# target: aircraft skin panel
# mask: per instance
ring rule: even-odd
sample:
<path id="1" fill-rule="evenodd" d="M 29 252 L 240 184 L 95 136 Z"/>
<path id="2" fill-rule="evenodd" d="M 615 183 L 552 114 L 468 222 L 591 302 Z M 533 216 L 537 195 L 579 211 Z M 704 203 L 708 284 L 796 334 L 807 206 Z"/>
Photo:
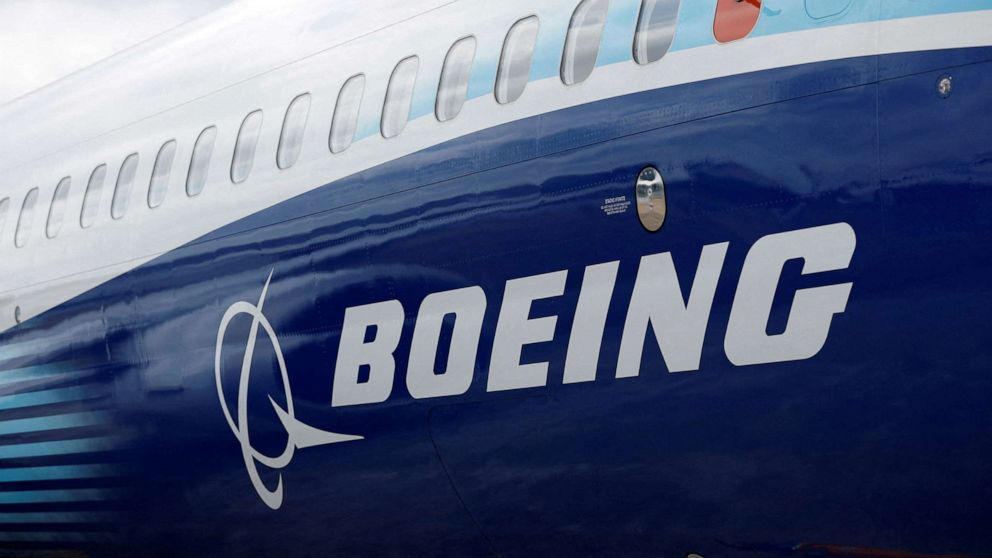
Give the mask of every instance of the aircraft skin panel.
<path id="1" fill-rule="evenodd" d="M 318 208 L 351 185 L 385 186 L 473 145 L 489 145 L 483 133 L 333 184 L 256 216 L 269 226 L 242 226 L 171 252 L 5 334 L 2 345 L 25 348 L 81 324 L 105 323 L 107 335 L 77 336 L 38 355 L 18 350 L 4 369 L 33 369 L 37 380 L 80 368 L 91 373 L 72 383 L 103 391 L 105 397 L 82 408 L 112 410 L 112 425 L 29 434 L 49 452 L 23 455 L 24 444 L 11 444 L 4 465 L 36 468 L 116 464 L 110 508 L 123 512 L 101 527 L 25 537 L 18 522 L 5 529 L 25 546 L 83 541 L 98 553 L 136 547 L 155 554 L 305 555 L 317 547 L 345 552 L 481 555 L 651 555 L 690 552 L 750 556 L 741 544 L 820 542 L 978 555 L 987 547 L 984 470 L 982 320 L 990 302 L 979 279 L 989 271 L 987 252 L 988 180 L 987 121 L 970 117 L 983 107 L 989 64 L 956 67 L 957 98 L 942 100 L 932 91 L 938 71 L 854 86 L 699 118 L 539 156 L 326 211 L 300 213 L 298 207 Z M 364 439 L 298 450 L 284 469 L 258 468 L 263 488 L 284 487 L 277 511 L 263 504 L 250 482 L 242 452 L 219 408 L 214 366 L 220 317 L 240 300 L 256 306 L 265 287 L 261 314 L 276 334 L 300 424 Z M 765 236 L 841 224 L 858 239 L 848 268 L 804 275 L 801 260 L 784 266 L 767 326 L 774 334 L 787 330 L 797 291 L 852 283 L 845 309 L 833 316 L 823 349 L 808 359 L 741 367 L 727 360 L 728 321 L 749 252 Z M 727 243 L 697 369 L 673 374 L 648 330 L 637 376 L 617 378 L 617 360 L 642 256 L 671 253 L 683 296 L 692 293 L 705 248 Z M 471 385 L 459 396 L 413 399 L 406 384 L 412 337 L 425 296 L 478 286 L 486 299 Z M 389 396 L 382 403 L 332 406 L 345 310 L 392 300 L 403 307 Z M 486 383 L 508 280 L 566 271 L 562 294 L 534 301 L 530 318 L 557 317 L 553 340 L 522 346 L 521 363 L 547 363 L 546 380 L 531 388 L 496 393 Z M 619 261 L 594 381 L 565 385 L 561 378 L 585 266 Z M 286 443 L 286 428 L 266 398 L 285 408 L 272 339 L 258 335 L 248 396 L 251 447 L 274 457 Z M 499 129 L 500 150 L 579 120 L 612 124 L 600 115 L 662 104 L 684 93 L 663 90 L 522 120 Z M 603 201 L 632 194 L 632 179 L 643 165 L 656 164 L 665 176 L 669 217 L 659 234 L 644 233 L 632 211 L 608 215 Z M 222 388 L 228 407 L 236 409 L 241 359 L 255 317 L 236 317 L 222 336 Z M 724 79 L 707 86 L 742 91 L 794 75 L 849 75 L 864 59 Z M 11 510 L 51 510 L 43 525 L 59 525 L 66 504 L 41 503 Z M 934 138 L 923 131 L 939 123 L 969 130 Z M 108 486 L 103 477 L 71 481 L 75 490 Z M 69 481 L 41 480 L 26 485 L 36 490 L 56 490 Z M 82 454 L 56 445 L 68 434 Z M 955 153 L 964 164 L 922 153 Z M 919 118 L 902 119 L 909 103 Z"/>
<path id="2" fill-rule="evenodd" d="M 0 340 L 0 553 L 77 550 L 91 556 L 730 556 L 988 556 L 992 545 L 987 355 L 992 263 L 992 119 L 985 117 L 992 88 L 992 54 L 983 11 L 804 28 L 793 33 L 758 33 L 736 44 L 676 49 L 654 67 L 618 61 L 598 67 L 586 83 L 566 88 L 555 74 L 529 83 L 519 102 L 501 107 L 486 93 L 468 101 L 459 117 L 443 124 L 424 113 L 390 141 L 369 134 L 338 158 L 325 151 L 334 98 L 348 71 L 316 90 L 290 78 L 262 107 L 276 137 L 262 133 L 252 177 L 235 187 L 226 178 L 238 124 L 257 104 L 243 100 L 221 120 L 191 119 L 233 101 L 220 95 L 189 106 L 177 157 L 188 162 L 195 137 L 210 122 L 218 124 L 218 162 L 202 196 L 185 199 L 177 182 L 158 211 L 145 208 L 139 181 L 124 225 L 109 218 L 115 169 L 104 188 L 105 222 L 48 242 L 43 233 L 24 249 L 3 248 L 15 278 L 4 278 Z M 275 170 L 277 133 L 287 103 L 308 89 L 314 98 L 301 161 L 283 174 Z M 163 118 L 120 131 L 107 145 L 72 154 L 74 192 L 81 193 L 91 166 L 131 134 L 150 132 L 139 152 L 148 166 L 169 134 Z M 636 180 L 650 166 L 664 178 L 665 224 L 652 234 L 638 220 Z M 368 71 L 369 97 L 380 106 L 395 58 Z M 441 50 L 419 53 L 428 86 L 440 73 Z M 933 23 L 960 31 L 902 37 Z M 506 32 L 478 36 L 480 53 Z M 962 0 L 937 11 L 977 9 Z"/>
<path id="3" fill-rule="evenodd" d="M 621 43 L 628 61 L 601 66 L 586 82 L 566 88 L 557 76 L 557 62 L 535 60 L 532 80 L 544 73 L 552 76 L 530 82 L 523 101 L 500 106 L 491 95 L 496 62 L 505 31 L 522 12 L 498 12 L 479 33 L 478 66 L 472 81 L 480 80 L 491 93 L 469 100 L 458 119 L 438 124 L 432 114 L 413 119 L 400 137 L 387 139 L 375 135 L 392 64 L 410 54 L 410 48 L 401 45 L 429 40 L 420 52 L 425 64 L 414 96 L 413 107 L 430 105 L 446 48 L 464 32 L 424 40 L 417 27 L 408 28 L 386 47 L 374 36 L 245 83 L 222 95 L 208 96 L 102 137 L 96 145 L 81 145 L 10 174 L 3 187 L 9 188 L 12 207 L 19 208 L 29 183 L 40 187 L 40 200 L 50 200 L 57 182 L 69 173 L 75 180 L 67 202 L 66 221 L 71 225 L 81 211 L 86 182 L 97 164 L 106 163 L 110 171 L 93 227 L 66 226 L 56 240 L 44 239 L 44 218 L 36 219 L 30 250 L 6 250 L 8 273 L 0 297 L 0 329 L 16 324 L 12 310 L 20 306 L 23 321 L 143 263 L 227 225 L 317 187 L 450 140 L 506 123 L 608 98 L 757 71 L 890 52 L 954 49 L 992 44 L 985 31 L 992 23 L 992 10 L 856 24 L 837 25 L 673 52 L 655 64 L 640 66 L 630 60 L 630 30 L 606 26 L 603 51 L 620 48 L 611 44 Z M 122 220 L 109 219 L 113 181 L 126 155 L 137 151 L 143 156 L 135 181 L 139 199 L 150 181 L 154 153 L 171 138 L 178 141 L 175 167 L 165 202 L 154 209 L 139 200 Z M 365 73 L 369 82 L 357 136 L 361 138 L 346 152 L 333 157 L 326 148 L 329 124 L 340 85 L 351 75 Z M 314 98 L 300 162 L 284 171 L 271 164 L 278 144 L 281 119 L 289 101 L 308 90 Z M 228 160 L 243 117 L 261 106 L 271 122 L 260 137 L 256 169 L 247 182 L 231 188 Z M 184 196 L 184 178 L 196 137 L 208 125 L 220 126 L 216 148 L 219 160 L 210 166 L 206 194 L 195 197 Z M 568 21 L 558 4 L 538 10 L 546 24 L 537 51 L 559 53 Z M 720 95 L 730 111 L 747 100 Z M 339 69 L 330 80 L 315 80 L 313 76 L 325 76 L 328 65 Z M 13 244 L 13 222 L 0 241 Z M 370 48 L 386 63 L 367 63 Z M 832 88 L 830 83 L 815 82 L 801 87 Z M 610 9 L 613 13 L 637 7 L 617 4 Z M 481 88 L 470 83 L 469 93 Z"/>

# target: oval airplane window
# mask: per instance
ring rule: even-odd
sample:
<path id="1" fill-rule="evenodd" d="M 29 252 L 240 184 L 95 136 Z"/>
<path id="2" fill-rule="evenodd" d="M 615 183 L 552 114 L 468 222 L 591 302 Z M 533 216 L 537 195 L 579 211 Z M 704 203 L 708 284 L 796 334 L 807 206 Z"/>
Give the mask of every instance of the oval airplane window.
<path id="1" fill-rule="evenodd" d="M 609 7 L 609 0 L 583 0 L 574 11 L 567 32 L 560 73 L 562 81 L 567 85 L 571 85 L 583 82 L 590 76 L 595 67 Z"/>
<path id="2" fill-rule="evenodd" d="M 67 200 L 70 191 L 71 181 L 71 177 L 64 177 L 58 184 L 55 190 L 49 212 L 46 227 L 46 235 L 49 239 L 53 239 L 58 235 L 62 228 Z"/>
<path id="3" fill-rule="evenodd" d="M 661 59 L 667 54 L 673 42 L 676 30 L 678 13 L 680 6 L 680 0 L 643 0 L 635 33 L 634 48 L 634 59 L 639 64 L 648 64 Z"/>
<path id="4" fill-rule="evenodd" d="M 195 144 L 187 177 L 186 187 L 187 195 L 191 197 L 198 195 L 202 192 L 206 184 L 209 169 L 217 133 L 216 126 L 210 126 L 202 131 L 197 139 Z"/>
<path id="5" fill-rule="evenodd" d="M 153 169 L 152 176 L 150 180 L 147 203 L 149 208 L 155 208 L 161 205 L 165 198 L 167 192 L 177 148 L 177 144 L 175 140 L 170 140 L 161 147 L 156 159 Z"/>
<path id="6" fill-rule="evenodd" d="M 497 74 L 495 94 L 497 100 L 501 105 L 516 101 L 521 96 L 525 89 L 528 81 L 539 29 L 539 19 L 535 16 L 531 16 L 517 22 L 512 26 L 505 39 Z"/>
<path id="7" fill-rule="evenodd" d="M 263 119 L 263 114 L 261 110 L 256 110 L 246 116 L 239 130 L 232 162 L 231 173 L 232 182 L 237 183 L 244 182 L 248 177 L 252 168 Z"/>
<path id="8" fill-rule="evenodd" d="M 638 217 L 643 227 L 650 232 L 656 232 L 663 226 L 667 213 L 667 205 L 664 180 L 660 172 L 655 167 L 647 167 L 640 172 L 636 181 L 635 194 Z"/>
<path id="9" fill-rule="evenodd" d="M 288 108 L 285 116 L 277 152 L 277 165 L 279 169 L 288 169 L 296 163 L 300 155 L 310 106 L 310 93 L 305 93 L 293 99 Z"/>
<path id="10" fill-rule="evenodd" d="M 138 153 L 131 153 L 125 160 L 121 166 L 117 180 L 112 202 L 111 213 L 113 219 L 122 219 L 128 210 L 130 197 L 138 165 Z"/>
<path id="11" fill-rule="evenodd" d="M 456 42 L 450 49 L 445 59 L 440 80 L 435 110 L 437 119 L 443 122 L 455 118 L 460 112 L 466 99 L 470 75 L 476 52 L 476 39 L 472 37 L 466 37 Z"/>
<path id="12" fill-rule="evenodd" d="M 34 188 L 28 192 L 23 202 L 15 234 L 15 247 L 22 248 L 26 245 L 30 238 L 34 219 L 34 214 L 39 192 L 38 188 Z"/>
<path id="13" fill-rule="evenodd" d="M 419 67 L 419 59 L 416 55 L 400 61 L 396 66 L 390 78 L 385 99 L 381 124 L 381 132 L 384 138 L 391 138 L 400 134 L 405 127 L 409 118 L 412 100 Z"/>
<path id="14" fill-rule="evenodd" d="M 9 198 L 5 198 L 0 201 L 0 240 L 2 240 L 4 232 L 6 225 L 9 209 L 10 202 Z"/>
<path id="15" fill-rule="evenodd" d="M 105 164 L 101 164 L 94 169 L 88 181 L 80 217 L 80 225 L 83 229 L 88 228 L 94 224 L 99 208 L 102 196 L 102 189 L 106 178 L 107 168 Z"/>
<path id="16" fill-rule="evenodd" d="M 339 93 L 333 116 L 329 142 L 329 147 L 332 153 L 340 153 L 347 149 L 353 141 L 357 128 L 361 105 L 365 87 L 365 75 L 359 74 L 348 79 Z"/>
<path id="17" fill-rule="evenodd" d="M 761 9 L 761 0 L 718 0 L 713 28 L 715 37 L 718 42 L 725 43 L 744 38 L 753 30 L 758 20 Z"/>

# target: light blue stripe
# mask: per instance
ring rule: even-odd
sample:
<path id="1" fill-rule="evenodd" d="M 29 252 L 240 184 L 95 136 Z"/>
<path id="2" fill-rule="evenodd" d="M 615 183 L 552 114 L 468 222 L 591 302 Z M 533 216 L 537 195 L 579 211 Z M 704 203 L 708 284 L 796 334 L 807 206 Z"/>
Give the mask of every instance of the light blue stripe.
<path id="1" fill-rule="evenodd" d="M 413 94 L 411 101 L 411 107 L 408 120 L 412 121 L 423 116 L 434 114 L 438 85 L 440 78 L 439 72 L 432 72 L 434 75 L 429 74 L 425 69 L 424 61 L 421 61 L 420 70 L 417 77 Z"/>
<path id="2" fill-rule="evenodd" d="M 809 16 L 803 0 L 764 0 L 760 16 L 752 36 L 772 35 L 818 28 L 921 16 L 992 9 L 992 0 L 886 0 L 883 9 L 878 0 L 855 0 L 849 8 L 835 17 L 816 19 Z M 612 0 L 597 63 L 598 67 L 632 61 L 633 38 L 641 0 Z M 716 44 L 712 30 L 717 0 L 682 0 L 680 8 L 676 33 L 671 50 L 676 51 Z M 563 44 L 571 14 L 563 12 L 540 21 L 540 29 L 529 80 L 533 82 L 559 75 Z M 469 100 L 493 94 L 500 52 L 478 52 L 470 77 L 467 96 Z M 424 83 L 422 76 L 418 81 L 409 119 L 425 118 L 433 113 L 437 83 Z M 379 135 L 381 108 L 364 102 L 355 136 L 355 142 Z M 386 84 L 370 84 L 371 88 L 384 87 Z"/>
<path id="3" fill-rule="evenodd" d="M 809 16 L 805 6 L 805 2 L 785 2 L 773 0 L 765 0 L 759 19 L 751 36 L 765 36 L 820 28 L 863 23 L 877 21 L 880 7 L 878 0 L 852 2 L 851 6 L 838 15 L 821 19 L 815 19 Z"/>
<path id="4" fill-rule="evenodd" d="M 34 378 L 11 383 L 6 385 L 0 382 L 0 395 L 12 395 L 20 393 L 25 393 L 38 388 L 43 389 L 50 389 L 54 387 L 58 387 L 57 384 L 64 384 L 73 382 L 90 381 L 97 377 L 92 372 L 68 372 L 70 373 L 57 374 L 46 377 Z"/>
<path id="5" fill-rule="evenodd" d="M 0 446 L 0 459 L 20 458 L 107 451 L 115 449 L 117 440 L 109 437 L 94 438 L 9 445 Z"/>
<path id="6" fill-rule="evenodd" d="M 716 43 L 713 33 L 713 24 L 717 0 L 682 0 L 680 7 L 675 37 L 670 51 L 684 50 L 709 45 Z M 799 5 L 802 0 L 791 0 Z"/>
<path id="7" fill-rule="evenodd" d="M 992 9 L 992 0 L 885 0 L 882 5 L 881 16 L 883 20 L 962 12 L 987 10 Z"/>
<path id="8" fill-rule="evenodd" d="M 818 28 L 935 15 L 992 9 L 992 0 L 886 0 L 880 4 L 879 0 L 855 0 L 848 9 L 834 17 L 815 19 L 809 16 L 803 3 L 793 0 L 765 0 L 759 21 L 752 35 L 763 36 L 808 30 Z"/>
<path id="9" fill-rule="evenodd" d="M 992 0 L 888 0 L 880 4 L 878 0 L 855 0 L 848 9 L 833 17 L 814 19 L 806 11 L 805 2 L 798 0 L 764 0 L 759 20 L 751 36 L 765 36 L 828 27 L 942 14 L 987 10 L 992 9 Z M 675 51 L 716 44 L 713 34 L 713 24 L 717 0 L 682 0 L 677 31 L 672 50 Z"/>
<path id="10" fill-rule="evenodd" d="M 11 343 L 0 347 L 0 361 L 9 360 L 29 355 L 39 354 L 43 354 L 45 344 L 35 341 L 27 341 L 19 343 Z M 63 337 L 57 337 L 47 341 L 51 343 L 55 343 L 62 341 Z"/>
<path id="11" fill-rule="evenodd" d="M 0 370 L 0 385 L 8 384 L 31 380 L 39 380 L 57 378 L 73 371 L 73 368 L 67 363 L 55 363 L 53 364 L 32 366 L 8 370 Z"/>
<path id="12" fill-rule="evenodd" d="M 71 543 L 98 542 L 109 542 L 111 538 L 109 533 L 105 533 L 89 532 L 85 533 L 65 532 L 0 532 L 0 542 L 18 542 Z"/>
<path id="13" fill-rule="evenodd" d="M 91 464 L 87 465 L 75 465 L 53 466 L 8 468 L 0 468 L 0 483 L 23 482 L 54 480 L 60 480 L 113 477 L 119 475 L 119 469 L 114 466 L 103 464 Z"/>
<path id="14" fill-rule="evenodd" d="M 110 422 L 110 415 L 105 412 L 84 412 L 4 421 L 0 421 L 0 435 L 18 434 L 70 428 L 74 428 L 104 424 Z"/>
<path id="15" fill-rule="evenodd" d="M 0 513 L 0 524 L 9 524 L 13 523 L 22 524 L 82 523 L 107 522 L 113 521 L 117 514 L 110 512 L 31 512 L 29 513 Z"/>
<path id="16" fill-rule="evenodd" d="M 641 0 L 612 0 L 610 10 L 604 31 L 604 41 L 597 59 L 597 66 L 603 66 L 633 60 L 633 50 L 634 36 L 640 11 Z M 693 0 L 683 0 L 684 4 Z"/>
<path id="17" fill-rule="evenodd" d="M 35 392 L 19 393 L 14 395 L 0 396 L 0 410 L 25 408 L 88 399 L 98 395 L 92 387 L 81 386 L 79 387 L 61 388 Z"/>
<path id="18" fill-rule="evenodd" d="M 45 503 L 81 502 L 93 502 L 111 500 L 119 497 L 119 491 L 103 489 L 74 489 L 72 490 L 45 490 L 23 491 L 0 491 L 0 504 L 22 504 Z"/>
<path id="19" fill-rule="evenodd" d="M 472 99 L 493 94 L 500 53 L 498 50 L 486 49 L 481 44 L 476 53 L 476 58 L 470 76 L 467 92 L 467 99 Z"/>
<path id="20" fill-rule="evenodd" d="M 551 18 L 546 17 L 541 19 L 537 41 L 533 56 L 529 79 L 530 83 L 543 79 L 560 75 L 561 59 L 568 28 L 572 13 L 558 12 Z M 526 89 L 521 97 L 520 102 L 527 98 Z M 604 41 L 609 39 L 604 34 Z"/>

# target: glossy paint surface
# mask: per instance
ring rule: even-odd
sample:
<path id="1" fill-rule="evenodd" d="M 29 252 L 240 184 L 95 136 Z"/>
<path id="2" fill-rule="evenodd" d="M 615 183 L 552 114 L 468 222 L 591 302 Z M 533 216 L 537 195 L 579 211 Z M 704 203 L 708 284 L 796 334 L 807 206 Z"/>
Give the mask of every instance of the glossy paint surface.
<path id="1" fill-rule="evenodd" d="M 639 93 L 528 118 L 457 139 L 345 178 L 219 229 L 4 333 L 0 341 L 0 484 L 0 539 L 8 548 L 85 548 L 94 555 L 310 556 L 314 555 L 583 556 L 771 556 L 810 542 L 934 554 L 988 555 L 992 496 L 987 480 L 992 450 L 987 366 L 992 192 L 992 122 L 983 117 L 992 89 L 992 51 L 971 49 L 851 59 L 785 68 Z M 223 312 L 238 301 L 257 301 L 271 272 L 264 313 L 276 332 L 292 385 L 297 417 L 316 428 L 364 435 L 364 441 L 302 450 L 280 474 L 287 488 L 281 509 L 266 508 L 250 485 L 241 450 L 222 416 L 214 380 L 215 344 Z M 768 234 L 842 222 L 857 231 L 858 249 L 848 270 L 803 276 L 799 260 L 784 269 L 768 329 L 782 331 L 796 290 L 851 280 L 855 287 L 822 352 L 807 361 L 735 368 L 722 351 L 728 313 L 746 253 L 756 240 Z M 638 378 L 614 378 L 620 331 L 640 256 L 671 251 L 683 286 L 690 284 L 703 244 L 729 242 L 698 372 L 669 375 L 659 352 L 648 344 Z M 478 284 L 489 298 L 474 379 L 465 396 L 418 400 L 408 395 L 403 378 L 418 306 L 426 294 Z M 331 408 L 331 386 L 345 308 L 394 299 L 403 305 L 405 316 L 392 398 L 381 404 Z M 534 303 L 531 316 L 559 316 L 554 341 L 524 347 L 524 362 L 550 362 L 546 387 L 488 394 L 485 379 L 501 297 L 507 279 L 568 270 L 565 294 Z M 562 385 L 567 338 L 585 265 L 618 260 L 620 267 L 595 382 Z M 283 397 L 273 345 L 263 334 L 256 343 L 250 392 L 252 444 L 277 455 L 287 435 L 266 399 Z M 645 233 L 633 209 L 608 216 L 603 200 L 633 195 L 636 176 L 648 164 L 664 174 L 668 217 L 659 234 Z M 234 321 L 224 337 L 224 368 L 238 370 L 252 320 Z M 955 92 L 945 100 L 935 93 L 938 77 L 953 72 Z M 225 393 L 236 393 L 235 374 L 224 376 Z"/>
<path id="2" fill-rule="evenodd" d="M 44 238 L 44 219 L 33 219 L 24 250 L 12 250 L 14 222 L 0 239 L 5 272 L 0 289 L 0 332 L 37 316 L 218 229 L 333 182 L 462 137 L 501 125 L 622 96 L 772 69 L 881 54 L 959 49 L 990 44 L 991 0 L 956 0 L 943 3 L 869 0 L 822 22 L 811 20 L 801 2 L 765 11 L 750 39 L 717 44 L 712 31 L 716 0 L 680 7 L 673 45 L 660 61 L 640 66 L 631 57 L 639 9 L 638 0 L 611 0 L 594 71 L 584 83 L 566 87 L 558 74 L 575 0 L 506 0 L 498 10 L 479 10 L 481 0 L 459 0 L 395 22 L 388 16 L 374 32 L 344 40 L 376 18 L 351 18 L 339 44 L 313 51 L 322 31 L 326 42 L 335 40 L 338 28 L 312 24 L 302 36 L 295 26 L 324 17 L 309 1 L 299 0 L 285 26 L 272 26 L 269 12 L 237 11 L 238 18 L 214 17 L 161 39 L 0 109 L 0 127 L 19 131 L 0 140 L 1 193 L 11 199 L 11 213 L 19 212 L 29 188 L 38 187 L 41 205 L 52 199 L 57 182 L 68 175 L 79 184 L 93 176 L 112 190 L 128 153 L 141 155 L 134 186 L 144 195 L 152 181 L 154 160 L 166 141 L 176 140 L 175 168 L 158 204 L 130 204 L 125 218 L 111 219 L 113 194 L 100 195 L 100 188 L 72 190 L 66 202 L 67 215 L 82 214 L 80 227 L 65 227 L 55 240 Z M 534 58 L 520 102 L 498 104 L 494 91 L 498 62 L 508 29 L 527 13 L 541 21 Z M 469 79 L 466 103 L 456 119 L 440 123 L 434 114 L 443 60 L 453 44 L 468 34 L 478 39 L 477 54 Z M 399 137 L 381 137 L 382 108 L 394 63 L 413 55 L 422 60 L 407 124 Z M 363 101 L 354 123 L 354 141 L 345 152 L 327 152 L 328 135 L 344 82 L 361 74 Z M 283 118 L 291 101 L 307 91 L 313 97 L 297 165 L 281 170 L 276 163 Z M 246 114 L 261 108 L 268 115 L 257 144 L 258 161 L 246 182 L 233 185 L 230 173 L 237 134 Z M 203 142 L 202 164 L 191 164 L 197 139 L 205 129 L 210 140 Z M 603 135 L 578 133 L 567 145 L 575 147 L 600 140 Z M 268 25 L 263 41 L 240 41 L 256 25 Z M 283 62 L 253 55 L 267 43 Z M 44 110 L 59 103 L 73 105 L 78 115 Z M 152 65 L 146 58 L 184 59 L 183 64 Z M 728 107 L 738 106 L 741 100 L 721 93 Z M 464 165 L 447 176 L 470 172 L 472 165 Z M 229 63 L 232 56 L 242 56 L 247 66 Z M 129 83 L 108 94 L 106 84 Z M 654 123 L 646 121 L 631 129 L 649 129 Z M 238 46 L 217 49 L 215 40 Z M 202 68 L 211 68 L 210 80 L 203 79 Z"/>

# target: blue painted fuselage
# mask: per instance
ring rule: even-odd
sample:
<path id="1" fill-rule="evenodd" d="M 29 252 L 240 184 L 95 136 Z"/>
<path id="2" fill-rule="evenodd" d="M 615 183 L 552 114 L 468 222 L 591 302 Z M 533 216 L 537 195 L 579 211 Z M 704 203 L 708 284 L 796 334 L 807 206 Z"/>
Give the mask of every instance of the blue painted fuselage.
<path id="1" fill-rule="evenodd" d="M 0 405 L 3 420 L 101 412 L 112 420 L 0 436 L 6 450 L 0 474 L 24 493 L 0 493 L 0 514 L 100 512 L 107 522 L 49 524 L 47 532 L 111 531 L 110 539 L 84 544 L 94 555 L 165 556 L 685 556 L 764 556 L 803 542 L 900 549 L 921 553 L 985 555 L 992 551 L 992 454 L 989 362 L 992 259 L 992 49 L 980 48 L 847 59 L 758 72 L 608 99 L 483 130 L 340 180 L 240 220 L 135 269 L 3 334 L 1 368 L 24 376 L 3 386 L 4 396 L 79 392 L 42 406 Z M 258 465 L 263 483 L 285 487 L 278 513 L 261 503 L 245 471 L 246 459 L 219 407 L 214 362 L 220 318 L 237 301 L 257 301 L 271 271 L 263 313 L 276 333 L 292 388 L 296 419 L 318 429 L 364 436 L 360 441 L 297 450 L 290 466 L 277 470 Z M 767 333 L 784 331 L 796 290 L 853 282 L 846 310 L 834 317 L 826 344 L 812 359 L 735 367 L 724 352 L 728 320 L 747 251 L 765 235 L 845 222 L 857 233 L 857 248 L 848 269 L 804 276 L 801 258 L 783 267 Z M 729 241 L 709 320 L 698 371 L 672 374 L 655 342 L 646 343 L 638 377 L 616 378 L 619 346 L 640 257 L 670 252 L 686 298 L 704 246 Z M 407 391 L 405 371 L 420 303 L 430 293 L 479 285 L 488 298 L 472 384 L 464 396 L 415 399 Z M 400 301 L 405 317 L 390 398 L 383 403 L 332 407 L 332 387 L 345 309 L 388 300 Z M 568 271 L 564 295 L 534 301 L 530 317 L 558 316 L 553 341 L 524 345 L 521 363 L 549 363 L 546 386 L 490 393 L 486 381 L 497 320 L 507 280 L 562 270 Z M 566 351 L 586 265 L 620 261 L 594 382 L 563 384 Z M 272 342 L 259 334 L 248 392 L 251 446 L 271 456 L 284 451 L 288 434 L 267 399 L 286 405 Z M 633 196 L 635 176 L 646 166 L 658 167 L 666 183 L 667 221 L 657 234 L 644 231 L 634 211 L 604 212 L 604 200 Z M 232 410 L 251 319 L 238 319 L 223 336 L 224 392 Z M 38 496 L 61 491 L 116 496 L 67 503 Z M 943 99 L 935 89 L 943 75 L 953 75 L 954 93 Z M 445 327 L 438 345 L 442 369 L 452 331 Z M 40 345 L 45 352 L 19 354 L 13 348 Z"/>

